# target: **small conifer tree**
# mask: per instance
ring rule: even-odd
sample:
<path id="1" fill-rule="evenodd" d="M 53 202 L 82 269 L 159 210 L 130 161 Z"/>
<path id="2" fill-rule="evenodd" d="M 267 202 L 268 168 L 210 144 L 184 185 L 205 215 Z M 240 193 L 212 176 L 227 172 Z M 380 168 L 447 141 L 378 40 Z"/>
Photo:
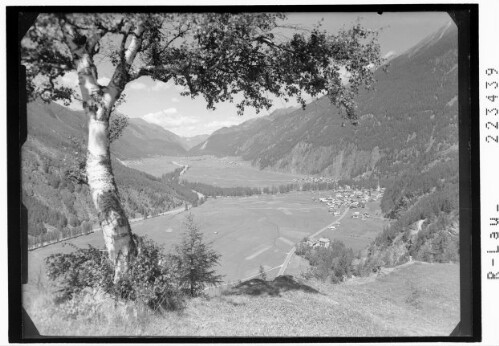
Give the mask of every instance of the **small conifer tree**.
<path id="1" fill-rule="evenodd" d="M 205 243 L 203 240 L 203 234 L 199 231 L 198 227 L 194 222 L 193 216 L 189 213 L 186 217 L 184 224 L 186 228 L 179 245 L 175 246 L 175 256 L 177 260 L 177 267 L 182 291 L 186 294 L 192 296 L 199 296 L 207 285 L 215 285 L 221 282 L 222 276 L 216 274 L 216 271 L 212 268 L 218 265 L 221 255 L 211 248 L 211 243 Z"/>

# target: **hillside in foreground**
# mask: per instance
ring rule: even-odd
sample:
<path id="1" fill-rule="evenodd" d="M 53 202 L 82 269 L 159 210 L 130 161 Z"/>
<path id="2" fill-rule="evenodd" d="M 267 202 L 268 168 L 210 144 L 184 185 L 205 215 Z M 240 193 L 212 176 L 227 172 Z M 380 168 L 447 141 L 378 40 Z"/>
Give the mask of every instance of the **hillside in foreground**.
<path id="1" fill-rule="evenodd" d="M 296 282 L 282 277 L 279 295 L 270 295 L 261 280 L 251 280 L 255 287 L 251 290 L 235 289 L 227 291 L 210 298 L 198 298 L 188 301 L 186 308 L 179 312 L 168 312 L 162 315 L 152 313 L 133 305 L 117 305 L 112 301 L 96 297 L 57 307 L 51 302 L 48 293 L 32 285 L 23 287 L 25 291 L 32 291 L 24 305 L 42 335 L 72 335 L 189 336 L 445 336 L 450 334 L 460 319 L 459 310 L 459 266 L 455 264 L 431 264 L 420 262 L 413 262 L 395 268 L 385 269 L 377 276 L 352 279 L 343 284 L 335 285 L 314 281 Z M 246 288 L 252 283 L 247 281 Z"/>

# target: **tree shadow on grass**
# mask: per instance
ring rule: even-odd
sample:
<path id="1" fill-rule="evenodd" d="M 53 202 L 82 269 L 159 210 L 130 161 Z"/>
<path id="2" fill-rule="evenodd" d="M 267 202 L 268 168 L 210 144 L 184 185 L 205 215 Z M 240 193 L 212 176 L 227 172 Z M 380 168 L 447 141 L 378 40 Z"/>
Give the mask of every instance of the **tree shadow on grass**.
<path id="1" fill-rule="evenodd" d="M 319 291 L 305 284 L 298 281 L 291 275 L 277 276 L 273 281 L 262 280 L 257 278 L 245 281 L 231 288 L 224 292 L 225 295 L 246 295 L 257 296 L 261 295 L 278 296 L 283 292 L 297 290 L 303 291 L 309 293 L 320 293 Z"/>

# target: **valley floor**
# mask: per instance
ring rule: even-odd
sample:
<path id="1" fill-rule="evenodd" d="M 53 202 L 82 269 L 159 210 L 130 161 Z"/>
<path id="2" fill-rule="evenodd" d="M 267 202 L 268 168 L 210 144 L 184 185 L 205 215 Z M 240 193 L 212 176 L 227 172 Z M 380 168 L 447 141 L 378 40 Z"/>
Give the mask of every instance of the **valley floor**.
<path id="1" fill-rule="evenodd" d="M 269 170 L 261 170 L 238 157 L 225 157 L 221 158 L 209 155 L 203 156 L 182 157 L 174 156 L 165 156 L 126 161 L 122 162 L 127 166 L 159 177 L 165 173 L 170 172 L 176 169 L 180 166 L 188 165 L 188 168 L 181 178 L 191 182 L 198 182 L 220 187 L 255 187 L 260 188 L 293 183 L 293 181 L 305 178 L 305 175 L 281 172 Z"/>
<path id="2" fill-rule="evenodd" d="M 269 271 L 269 277 L 274 277 L 296 243 L 342 218 L 327 212 L 327 207 L 317 201 L 318 197 L 328 194 L 330 192 L 292 192 L 280 195 L 265 195 L 249 197 L 235 197 L 211 199 L 199 207 L 191 209 L 195 221 L 207 242 L 212 242 L 214 249 L 222 255 L 220 265 L 216 270 L 224 276 L 224 281 L 229 282 L 248 279 L 259 273 L 260 266 Z M 374 218 L 363 221 L 351 218 L 352 210 L 348 210 L 335 230 L 325 229 L 319 236 L 342 240 L 347 247 L 351 247 L 356 251 L 366 247 L 387 222 Z M 163 245 L 168 250 L 175 244 L 179 243 L 182 232 L 186 213 L 182 212 L 174 215 L 166 215 L 132 223 L 132 231 L 141 236 L 146 236 Z M 72 247 L 59 243 L 29 252 L 28 264 L 30 281 L 41 275 L 43 259 L 53 253 L 73 251 Z M 100 231 L 67 241 L 79 247 L 85 247 L 89 244 L 101 248 L 105 245 Z M 370 208 L 379 208 L 378 204 L 373 202 Z"/>

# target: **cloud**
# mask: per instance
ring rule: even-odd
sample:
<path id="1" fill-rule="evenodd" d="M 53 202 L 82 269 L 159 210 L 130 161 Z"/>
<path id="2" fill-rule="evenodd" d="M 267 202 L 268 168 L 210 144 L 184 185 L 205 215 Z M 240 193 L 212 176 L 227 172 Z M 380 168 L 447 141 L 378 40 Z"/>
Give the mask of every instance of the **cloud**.
<path id="1" fill-rule="evenodd" d="M 166 129 L 178 133 L 174 130 L 182 129 L 182 128 L 190 125 L 197 124 L 200 120 L 190 116 L 184 116 L 178 113 L 178 111 L 174 108 L 169 108 L 158 112 L 150 113 L 143 116 L 142 115 L 142 119 L 155 124 L 161 126 Z"/>
<path id="2" fill-rule="evenodd" d="M 165 114 L 174 114 L 178 113 L 177 109 L 172 107 L 173 108 L 169 108 L 162 111 L 161 112 Z"/>
<path id="3" fill-rule="evenodd" d="M 341 81 L 343 85 L 347 85 L 349 83 L 349 79 L 351 75 L 351 73 L 347 71 L 345 67 L 344 66 L 340 66 L 339 72 Z"/>
<path id="4" fill-rule="evenodd" d="M 179 103 L 181 101 L 176 97 L 174 97 L 170 100 L 175 103 Z"/>
<path id="5" fill-rule="evenodd" d="M 169 89 L 171 88 L 171 84 L 170 83 L 166 83 L 158 81 L 155 81 L 155 82 L 151 89 L 154 91 L 159 91 Z"/>
<path id="6" fill-rule="evenodd" d="M 106 77 L 102 77 L 100 78 L 99 78 L 97 82 L 101 85 L 107 86 L 110 81 L 110 78 Z"/>
<path id="7" fill-rule="evenodd" d="M 75 87 L 78 85 L 78 77 L 76 72 L 72 71 L 65 74 L 64 76 L 60 77 L 60 79 L 61 83 L 65 86 L 74 88 Z"/>
<path id="8" fill-rule="evenodd" d="M 237 118 L 225 120 L 217 120 L 193 116 L 182 115 L 176 108 L 173 107 L 154 112 L 143 115 L 141 118 L 148 122 L 158 125 L 169 131 L 181 136 L 192 136 L 202 134 L 209 134 L 223 127 L 228 127 L 239 124 L 248 119 L 242 118 Z"/>
<path id="9" fill-rule="evenodd" d="M 135 81 L 129 84 L 128 83 L 128 87 L 134 90 L 138 90 L 145 89 L 146 87 L 146 85 L 144 83 Z"/>

